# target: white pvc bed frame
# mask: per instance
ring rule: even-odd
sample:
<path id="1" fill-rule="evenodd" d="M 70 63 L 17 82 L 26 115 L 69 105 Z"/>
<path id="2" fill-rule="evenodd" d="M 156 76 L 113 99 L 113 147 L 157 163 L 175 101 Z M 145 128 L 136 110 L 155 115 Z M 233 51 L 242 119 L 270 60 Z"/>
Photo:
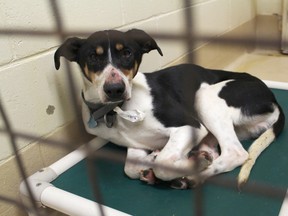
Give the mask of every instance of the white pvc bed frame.
<path id="1" fill-rule="evenodd" d="M 77 149 L 73 151 L 49 166 L 40 170 L 32 175 L 27 179 L 39 207 L 44 206 L 72 216 L 96 216 L 101 215 L 99 207 L 97 203 L 79 196 L 63 190 L 56 187 L 50 183 L 63 173 L 81 161 L 86 158 L 86 150 L 84 146 L 82 146 Z M 106 216 L 125 216 L 130 215 L 125 213 L 109 207 L 102 205 L 102 208 Z M 93 148 L 95 151 L 105 145 L 108 141 L 102 139 L 98 137 L 93 140 Z M 28 193 L 25 185 L 23 181 L 20 185 L 20 191 L 22 199 L 29 199 Z M 28 215 L 34 216 L 35 215 L 28 212 Z"/>
<path id="2" fill-rule="evenodd" d="M 90 200 L 71 193 L 58 188 L 54 186 L 50 183 L 54 180 L 64 172 L 72 167 L 85 158 L 86 156 L 84 145 L 80 147 L 49 166 L 40 170 L 32 175 L 27 179 L 29 183 L 33 193 L 38 203 L 39 207 L 44 206 L 72 216 L 96 216 L 101 215 L 99 204 Z M 126 216 L 130 214 L 128 214 L 112 208 L 102 205 L 105 215 L 110 216 Z M 264 81 L 266 85 L 270 88 L 288 90 L 288 83 L 271 81 Z M 98 137 L 93 140 L 93 148 L 95 151 L 105 145 L 108 141 L 102 139 Z M 279 216 L 283 216 L 288 215 L 288 190 L 285 199 L 283 203 L 280 211 Z M 29 199 L 29 198 L 24 182 L 20 183 L 20 191 L 22 199 Z M 32 216 L 32 214 L 28 212 L 28 214 Z"/>

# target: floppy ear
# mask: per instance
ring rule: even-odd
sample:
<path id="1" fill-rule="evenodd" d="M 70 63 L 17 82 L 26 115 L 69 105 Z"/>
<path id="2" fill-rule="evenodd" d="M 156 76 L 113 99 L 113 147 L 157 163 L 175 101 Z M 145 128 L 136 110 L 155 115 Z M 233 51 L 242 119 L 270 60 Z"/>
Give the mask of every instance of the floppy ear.
<path id="1" fill-rule="evenodd" d="M 85 40 L 86 39 L 82 39 L 75 37 L 74 37 L 66 40 L 56 51 L 54 55 L 54 60 L 55 68 L 58 70 L 60 67 L 60 57 L 62 56 L 66 58 L 67 60 L 72 61 L 77 61 L 77 53 L 79 49 L 82 45 Z"/>
<path id="2" fill-rule="evenodd" d="M 155 40 L 146 33 L 144 31 L 137 29 L 132 29 L 124 33 L 134 40 L 139 44 L 141 48 L 143 53 L 148 53 L 152 50 L 157 49 L 158 53 L 162 56 L 163 56 L 163 54 L 160 48 L 157 44 Z"/>

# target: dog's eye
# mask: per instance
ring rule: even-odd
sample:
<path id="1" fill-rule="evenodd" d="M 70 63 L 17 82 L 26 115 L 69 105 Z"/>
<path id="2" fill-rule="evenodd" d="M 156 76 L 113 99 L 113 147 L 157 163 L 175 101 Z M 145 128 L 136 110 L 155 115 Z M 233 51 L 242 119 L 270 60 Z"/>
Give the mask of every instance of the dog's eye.
<path id="1" fill-rule="evenodd" d="M 122 56 L 126 58 L 129 58 L 132 54 L 132 52 L 128 49 L 126 49 L 122 51 Z"/>

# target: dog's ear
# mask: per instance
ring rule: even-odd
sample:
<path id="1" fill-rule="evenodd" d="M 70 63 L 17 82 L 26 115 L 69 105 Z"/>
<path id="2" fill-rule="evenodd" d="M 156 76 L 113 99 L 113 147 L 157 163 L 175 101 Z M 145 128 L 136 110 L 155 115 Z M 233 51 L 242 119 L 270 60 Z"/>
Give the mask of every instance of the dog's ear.
<path id="1" fill-rule="evenodd" d="M 62 56 L 66 58 L 67 60 L 72 61 L 76 61 L 77 59 L 77 53 L 79 49 L 82 45 L 84 43 L 85 39 L 81 39 L 76 37 L 74 37 L 66 40 L 56 51 L 54 55 L 54 60 L 55 68 L 58 70 L 60 67 L 60 57 Z"/>
<path id="2" fill-rule="evenodd" d="M 157 44 L 156 41 L 145 32 L 142 30 L 136 29 L 132 29 L 124 33 L 134 40 L 139 44 L 141 48 L 143 53 L 148 53 L 152 50 L 157 49 L 158 53 L 162 56 L 163 56 L 163 54 L 160 48 Z"/>

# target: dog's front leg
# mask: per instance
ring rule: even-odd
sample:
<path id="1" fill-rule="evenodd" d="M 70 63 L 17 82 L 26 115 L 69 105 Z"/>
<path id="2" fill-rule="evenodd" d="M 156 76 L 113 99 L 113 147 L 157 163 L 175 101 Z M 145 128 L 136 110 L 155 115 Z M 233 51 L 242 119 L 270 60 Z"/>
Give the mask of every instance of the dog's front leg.
<path id="1" fill-rule="evenodd" d="M 191 156 L 190 152 L 195 146 L 199 144 L 202 139 L 207 135 L 207 131 L 205 127 L 197 128 L 190 126 L 184 126 L 180 127 L 171 129 L 170 137 L 167 143 L 163 149 L 158 154 L 155 160 L 155 165 L 153 168 L 156 177 L 160 179 L 165 181 L 169 181 L 179 177 L 186 176 L 192 173 L 197 172 L 206 168 L 211 162 L 207 152 L 198 153 Z"/>

